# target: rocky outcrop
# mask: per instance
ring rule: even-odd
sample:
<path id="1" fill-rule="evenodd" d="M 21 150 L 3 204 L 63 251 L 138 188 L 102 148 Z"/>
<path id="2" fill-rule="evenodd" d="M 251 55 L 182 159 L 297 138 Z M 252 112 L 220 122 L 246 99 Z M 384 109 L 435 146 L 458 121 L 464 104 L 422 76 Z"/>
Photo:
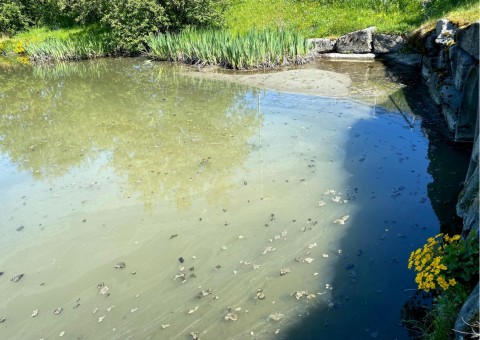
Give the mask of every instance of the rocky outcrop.
<path id="1" fill-rule="evenodd" d="M 398 35 L 382 34 L 375 34 L 373 38 L 373 52 L 376 54 L 381 54 L 394 53 L 400 51 L 405 45 L 405 41 L 403 37 Z"/>
<path id="2" fill-rule="evenodd" d="M 477 22 L 465 28 L 460 29 L 447 20 L 443 19 L 438 21 L 436 28 L 417 39 L 423 44 L 422 68 L 421 73 L 428 86 L 431 97 L 440 108 L 449 128 L 454 134 L 454 140 L 459 141 L 473 142 L 477 122 L 478 110 L 478 32 L 479 26 Z"/>
<path id="3" fill-rule="evenodd" d="M 345 35 L 338 38 L 335 44 L 335 51 L 338 53 L 342 53 L 346 54 L 353 53 L 371 53 L 372 51 L 373 34 L 375 30 L 375 27 L 369 27 L 369 28 L 353 32 Z"/>
<path id="4" fill-rule="evenodd" d="M 332 39 L 324 38 L 318 38 L 316 39 L 311 39 L 311 41 L 314 45 L 315 47 L 313 52 L 317 54 L 333 52 L 335 48 L 335 44 L 336 40 Z"/>

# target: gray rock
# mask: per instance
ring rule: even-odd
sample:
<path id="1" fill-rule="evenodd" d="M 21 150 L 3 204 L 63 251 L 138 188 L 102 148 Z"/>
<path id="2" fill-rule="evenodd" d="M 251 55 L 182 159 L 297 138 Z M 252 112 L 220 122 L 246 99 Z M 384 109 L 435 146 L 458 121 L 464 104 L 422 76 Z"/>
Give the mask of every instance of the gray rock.
<path id="1" fill-rule="evenodd" d="M 445 105 L 441 107 L 441 111 L 444 118 L 447 124 L 448 129 L 452 132 L 456 131 L 458 120 L 457 111 L 448 106 Z"/>
<path id="2" fill-rule="evenodd" d="M 356 31 L 345 35 L 337 39 L 335 46 L 336 52 L 341 53 L 370 53 L 372 50 L 373 32 L 375 31 L 375 27 L 370 27 L 363 30 Z"/>
<path id="3" fill-rule="evenodd" d="M 422 58 L 420 54 L 413 54 L 415 53 L 409 54 L 400 53 L 396 52 L 398 53 L 393 53 L 382 55 L 382 59 L 388 60 L 398 64 L 414 67 L 420 67 Z"/>
<path id="4" fill-rule="evenodd" d="M 437 44 L 446 45 L 453 43 L 456 30 L 456 27 L 449 20 L 445 19 L 441 19 L 437 21 L 436 30 L 436 36 L 435 41 Z"/>
<path id="5" fill-rule="evenodd" d="M 392 53 L 397 52 L 405 46 L 405 42 L 402 36 L 397 35 L 381 34 L 375 34 L 373 38 L 373 52 L 377 54 L 381 54 Z"/>
<path id="6" fill-rule="evenodd" d="M 475 22 L 477 23 L 472 24 L 464 29 L 458 30 L 456 34 L 455 38 L 457 42 L 461 48 L 472 56 L 477 60 L 479 60 L 479 28 L 480 22 Z"/>
<path id="7" fill-rule="evenodd" d="M 456 89 L 453 83 L 453 79 L 450 77 L 443 79 L 443 84 L 440 90 L 440 96 L 442 104 L 451 108 L 457 113 L 462 101 L 462 92 Z"/>
<path id="8" fill-rule="evenodd" d="M 323 53 L 333 52 L 334 50 L 336 40 L 332 39 L 324 38 L 319 38 L 315 39 L 310 39 L 310 40 L 314 45 L 314 53 L 320 54 Z"/>
<path id="9" fill-rule="evenodd" d="M 455 71 L 453 75 L 454 77 L 454 81 L 455 85 L 458 90 L 463 90 L 467 76 L 471 69 L 474 64 L 474 58 L 464 51 L 463 49 L 459 48 L 455 56 L 455 68 L 454 66 Z"/>
<path id="10" fill-rule="evenodd" d="M 472 334 L 472 330 L 470 326 L 476 321 L 478 321 L 477 317 L 479 312 L 479 286 L 478 283 L 462 307 L 455 323 L 454 330 L 456 335 L 455 339 L 472 339 L 473 337 L 469 336 Z"/>
<path id="11" fill-rule="evenodd" d="M 429 89 L 429 92 L 431 97 L 435 103 L 437 105 L 441 105 L 442 101 L 440 93 L 442 86 L 442 81 L 441 76 L 437 73 L 432 73 L 426 82 Z"/>
<path id="12" fill-rule="evenodd" d="M 464 86 L 461 104 L 458 113 L 458 121 L 457 128 L 455 132 L 455 141 L 474 141 L 478 133 L 478 123 L 479 101 L 479 74 L 477 66 L 472 66 L 469 71 L 468 75 L 464 80 Z"/>

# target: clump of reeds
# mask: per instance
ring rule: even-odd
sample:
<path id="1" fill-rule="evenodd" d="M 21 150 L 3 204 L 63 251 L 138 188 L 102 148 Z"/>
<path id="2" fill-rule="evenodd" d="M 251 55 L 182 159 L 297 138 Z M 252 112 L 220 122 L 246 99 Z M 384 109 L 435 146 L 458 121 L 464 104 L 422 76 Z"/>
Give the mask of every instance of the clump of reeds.
<path id="1" fill-rule="evenodd" d="M 154 59 L 186 62 L 184 63 L 207 65 L 219 65 L 226 68 L 241 69 L 271 67 L 282 65 L 305 63 L 308 59 L 311 43 L 297 32 L 286 29 L 273 29 L 253 30 L 243 33 L 236 33 L 226 30 L 204 30 L 188 29 L 178 33 L 168 33 L 149 36 L 146 40 L 148 48 L 147 55 Z"/>
<path id="2" fill-rule="evenodd" d="M 108 45 L 104 40 L 93 34 L 88 34 L 78 37 L 69 37 L 64 39 L 52 38 L 48 38 L 42 41 L 26 43 L 24 47 L 26 54 L 35 61 L 40 62 L 52 60 L 75 60 L 96 58 L 105 56 L 110 53 Z"/>

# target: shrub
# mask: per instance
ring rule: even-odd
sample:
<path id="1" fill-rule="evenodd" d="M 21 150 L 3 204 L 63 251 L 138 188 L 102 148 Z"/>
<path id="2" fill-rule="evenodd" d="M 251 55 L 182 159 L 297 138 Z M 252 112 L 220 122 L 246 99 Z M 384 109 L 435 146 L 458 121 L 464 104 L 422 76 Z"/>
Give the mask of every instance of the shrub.
<path id="1" fill-rule="evenodd" d="M 0 34 L 11 35 L 22 30 L 28 26 L 28 21 L 26 16 L 22 12 L 24 7 L 19 3 L 15 1 L 2 1 L 0 4 Z"/>

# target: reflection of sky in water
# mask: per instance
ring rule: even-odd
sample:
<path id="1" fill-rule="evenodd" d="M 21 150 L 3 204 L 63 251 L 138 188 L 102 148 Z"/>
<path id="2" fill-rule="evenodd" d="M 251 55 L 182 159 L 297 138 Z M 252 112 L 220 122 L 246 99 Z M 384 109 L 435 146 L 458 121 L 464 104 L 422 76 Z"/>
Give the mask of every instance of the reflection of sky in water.
<path id="1" fill-rule="evenodd" d="M 296 336 L 346 339 L 376 336 L 380 338 L 406 338 L 406 333 L 398 324 L 401 307 L 407 296 L 403 290 L 412 286 L 414 277 L 405 269 L 406 258 L 438 224 L 425 190 L 432 177 L 427 173 L 427 141 L 420 129 L 420 119 L 411 126 L 400 115 L 352 101 L 251 90 L 234 85 L 180 76 L 174 68 L 130 60 L 59 65 L 51 69 L 29 69 L 16 73 L 0 72 L 0 81 L 6 84 L 0 97 L 1 175 L 2 202 L 0 216 L 2 240 L 0 317 L 6 315 L 9 335 L 23 333 L 37 337 L 56 336 L 64 329 L 70 336 L 103 339 L 137 337 L 185 339 L 191 331 L 199 332 L 202 338 L 251 338 L 286 338 L 289 327 L 297 327 L 307 313 L 319 315 L 314 335 L 296 328 Z M 289 294 L 300 289 L 317 295 L 314 299 L 296 299 Z M 241 308 L 237 322 L 223 320 L 230 308 Z M 111 297 L 100 296 L 95 287 L 100 281 L 109 286 Z M 200 290 L 211 288 L 214 294 L 202 300 L 195 297 Z M 7 280 L 23 271 L 26 277 L 16 285 Z M 257 289 L 264 289 L 265 301 L 254 299 Z M 273 313 L 285 314 L 279 323 L 267 317 Z M 126 261 L 126 271 L 112 268 L 118 261 Z M 66 310 L 57 317 L 51 311 L 61 305 Z M 183 273 L 188 280 L 184 284 L 172 278 Z M 289 268 L 291 273 L 280 277 L 280 268 Z M 333 221 L 348 216 L 345 226 Z M 38 307 L 41 313 L 35 319 L 29 316 Z M 189 316 L 188 311 L 198 306 L 198 311 Z M 311 265 L 303 260 L 308 257 L 315 259 Z"/>

